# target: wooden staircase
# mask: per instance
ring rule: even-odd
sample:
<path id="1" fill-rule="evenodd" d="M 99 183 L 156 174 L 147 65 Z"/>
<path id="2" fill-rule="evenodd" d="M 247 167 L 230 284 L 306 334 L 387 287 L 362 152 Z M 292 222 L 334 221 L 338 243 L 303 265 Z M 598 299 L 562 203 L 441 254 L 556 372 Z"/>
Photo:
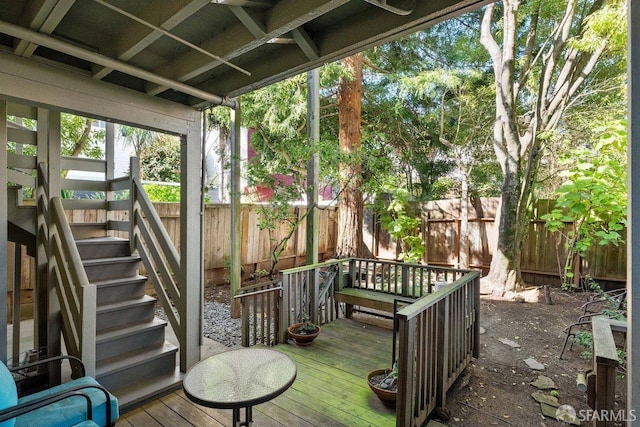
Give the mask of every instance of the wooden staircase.
<path id="1" fill-rule="evenodd" d="M 97 289 L 96 350 L 96 379 L 118 397 L 121 408 L 136 404 L 162 392 L 171 390 L 181 384 L 181 375 L 176 363 L 178 348 L 164 338 L 167 322 L 155 317 L 156 299 L 145 294 L 146 277 L 139 275 L 140 258 L 130 253 L 128 240 L 104 236 L 88 237 L 100 233 L 88 232 L 86 225 L 71 225 L 78 248 L 89 282 L 95 284 Z"/>

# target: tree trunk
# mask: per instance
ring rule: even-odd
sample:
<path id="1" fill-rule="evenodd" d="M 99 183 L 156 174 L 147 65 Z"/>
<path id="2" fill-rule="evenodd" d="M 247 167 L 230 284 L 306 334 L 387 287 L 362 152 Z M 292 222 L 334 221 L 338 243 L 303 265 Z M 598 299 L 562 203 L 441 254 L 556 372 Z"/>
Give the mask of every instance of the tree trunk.
<path id="1" fill-rule="evenodd" d="M 575 97 L 580 95 L 581 88 L 605 50 L 605 39 L 595 43 L 593 49 L 581 51 L 571 46 L 570 40 L 583 33 L 584 26 L 590 16 L 603 6 L 603 0 L 595 0 L 588 11 L 578 7 L 576 0 L 566 2 L 564 16 L 557 24 L 540 52 L 536 53 L 531 49 L 537 30 L 537 13 L 529 22 L 530 28 L 519 28 L 518 11 L 521 4 L 520 0 L 504 0 L 501 26 L 502 44 L 498 44 L 491 33 L 495 4 L 487 6 L 481 23 L 481 42 L 490 54 L 495 78 L 496 96 L 496 119 L 493 132 L 494 150 L 503 172 L 503 178 L 500 217 L 497 229 L 498 234 L 488 277 L 494 294 L 501 295 L 508 291 L 514 291 L 522 282 L 520 271 L 520 257 L 528 233 L 535 180 L 542 146 L 537 134 L 553 131 Z M 540 66 L 538 86 L 534 92 L 536 103 L 527 106 L 531 118 L 528 126 L 518 129 L 518 109 L 523 110 L 516 101 L 523 97 L 521 92 L 535 62 Z M 529 35 L 524 58 L 520 58 L 519 80 L 516 75 L 515 62 L 518 34 L 527 31 Z M 523 95 L 531 99 L 531 93 Z"/>
<path id="2" fill-rule="evenodd" d="M 79 156 L 88 143 L 90 138 L 92 125 L 93 121 L 91 118 L 86 118 L 85 122 L 85 126 L 83 132 L 78 141 L 75 142 L 71 155 L 73 157 Z M 62 175 L 65 179 L 69 171 L 64 169 L 62 172 Z"/>
<path id="3" fill-rule="evenodd" d="M 341 77 L 338 89 L 339 133 L 339 140 L 340 150 L 349 160 L 340 164 L 340 195 L 338 205 L 338 231 L 336 249 L 336 257 L 341 258 L 363 256 L 363 197 L 361 189 L 362 177 L 362 166 L 359 158 L 361 145 L 361 129 L 362 79 L 363 54 L 359 53 L 342 60 L 342 64 L 349 72 L 349 77 Z"/>

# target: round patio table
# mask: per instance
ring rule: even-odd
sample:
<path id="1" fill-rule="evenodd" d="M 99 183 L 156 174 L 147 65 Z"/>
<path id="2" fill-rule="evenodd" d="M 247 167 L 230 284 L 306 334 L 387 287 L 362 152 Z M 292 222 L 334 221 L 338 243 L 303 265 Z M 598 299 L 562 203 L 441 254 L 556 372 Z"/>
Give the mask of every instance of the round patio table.
<path id="1" fill-rule="evenodd" d="M 199 362 L 188 370 L 183 379 L 183 386 L 186 396 L 195 403 L 207 407 L 233 410 L 233 426 L 250 426 L 252 422 L 252 406 L 271 400 L 286 391 L 295 380 L 297 371 L 295 362 L 288 356 L 275 350 L 262 348 L 243 348 L 217 354 Z M 240 422 L 240 409 L 245 407 L 245 420 Z"/>

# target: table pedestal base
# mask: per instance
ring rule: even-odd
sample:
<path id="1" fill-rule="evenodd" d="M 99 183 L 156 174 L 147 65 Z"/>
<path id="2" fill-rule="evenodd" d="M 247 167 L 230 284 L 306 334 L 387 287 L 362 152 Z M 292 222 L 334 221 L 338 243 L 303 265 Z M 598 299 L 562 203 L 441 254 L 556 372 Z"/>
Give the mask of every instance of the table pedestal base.
<path id="1" fill-rule="evenodd" d="M 240 413 L 242 408 L 232 408 L 233 413 L 232 418 L 233 416 L 233 427 L 250 427 L 252 424 L 252 408 L 253 407 L 249 406 L 244 408 L 245 416 L 245 420 L 243 421 L 240 420 Z"/>

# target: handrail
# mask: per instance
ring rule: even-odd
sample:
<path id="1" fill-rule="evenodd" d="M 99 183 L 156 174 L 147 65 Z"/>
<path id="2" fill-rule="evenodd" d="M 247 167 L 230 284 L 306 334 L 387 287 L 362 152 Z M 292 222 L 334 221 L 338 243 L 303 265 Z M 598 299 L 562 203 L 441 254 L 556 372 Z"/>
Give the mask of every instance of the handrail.
<path id="1" fill-rule="evenodd" d="M 124 185 L 125 180 L 121 178 L 113 179 L 108 186 L 114 191 L 129 190 L 129 237 L 132 253 L 138 254 L 157 295 L 159 301 L 178 340 L 181 350 L 186 348 L 186 332 L 183 327 L 183 300 L 184 296 L 180 290 L 185 288 L 180 282 L 182 277 L 180 256 L 143 187 L 137 174 L 139 170 L 139 159 L 132 157 L 130 166 L 131 176 L 127 178 L 128 186 Z M 125 206 L 121 204 L 116 206 Z"/>
<path id="2" fill-rule="evenodd" d="M 62 319 L 62 330 L 65 340 L 68 353 L 83 360 L 88 375 L 94 376 L 96 367 L 95 349 L 96 345 L 96 312 L 97 294 L 96 285 L 89 283 L 88 279 L 74 240 L 60 197 L 52 197 L 48 203 L 49 207 L 50 221 L 48 225 L 48 232 L 51 243 L 49 247 L 52 252 L 48 258 L 52 260 L 55 282 L 55 287 L 59 301 Z M 42 162 L 38 165 L 39 197 L 38 205 L 47 206 L 46 202 L 40 199 L 47 197 L 46 178 L 46 167 Z"/>

